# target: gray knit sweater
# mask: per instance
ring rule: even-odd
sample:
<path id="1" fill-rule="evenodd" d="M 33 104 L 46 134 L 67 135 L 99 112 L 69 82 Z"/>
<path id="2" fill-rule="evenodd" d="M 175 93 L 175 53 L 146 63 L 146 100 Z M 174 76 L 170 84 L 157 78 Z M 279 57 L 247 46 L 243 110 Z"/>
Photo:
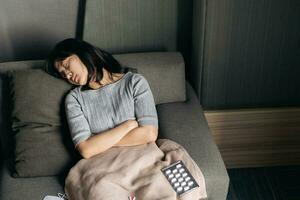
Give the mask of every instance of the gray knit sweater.
<path id="1" fill-rule="evenodd" d="M 81 90 L 82 85 L 73 89 L 67 94 L 65 101 L 65 105 L 67 120 L 73 142 L 75 146 L 80 142 L 85 140 L 94 134 L 98 134 L 108 129 L 112 128 L 125 121 L 131 119 L 137 120 L 139 126 L 148 125 L 153 125 L 158 127 L 158 122 L 157 113 L 153 96 L 149 84 L 143 75 L 131 72 L 127 72 L 123 77 L 115 82 L 106 85 L 98 89 L 94 89 L 82 91 Z"/>

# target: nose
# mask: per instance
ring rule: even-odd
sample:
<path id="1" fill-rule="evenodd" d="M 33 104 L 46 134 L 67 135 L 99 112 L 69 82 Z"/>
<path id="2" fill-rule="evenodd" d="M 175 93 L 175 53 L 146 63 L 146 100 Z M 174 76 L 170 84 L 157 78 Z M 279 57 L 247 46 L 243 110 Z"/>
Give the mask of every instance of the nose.
<path id="1" fill-rule="evenodd" d="M 63 77 L 69 79 L 72 77 L 72 72 L 65 70 L 63 72 Z"/>

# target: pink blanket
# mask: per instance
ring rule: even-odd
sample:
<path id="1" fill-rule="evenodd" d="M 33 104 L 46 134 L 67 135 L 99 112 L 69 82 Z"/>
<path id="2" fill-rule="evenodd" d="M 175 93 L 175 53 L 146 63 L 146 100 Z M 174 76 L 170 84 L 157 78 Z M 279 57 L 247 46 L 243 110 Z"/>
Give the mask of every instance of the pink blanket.
<path id="1" fill-rule="evenodd" d="M 168 139 L 159 139 L 155 142 L 136 146 L 122 147 L 113 147 L 91 158 L 80 160 L 76 165 L 72 167 L 65 181 L 65 192 L 69 200 L 130 200 L 129 195 L 134 195 L 137 200 L 195 200 L 206 199 L 207 196 L 204 177 L 200 169 L 184 148 L 180 144 Z M 189 191 L 178 197 L 170 184 L 161 171 L 161 169 L 181 159 L 195 179 L 199 186 Z"/>

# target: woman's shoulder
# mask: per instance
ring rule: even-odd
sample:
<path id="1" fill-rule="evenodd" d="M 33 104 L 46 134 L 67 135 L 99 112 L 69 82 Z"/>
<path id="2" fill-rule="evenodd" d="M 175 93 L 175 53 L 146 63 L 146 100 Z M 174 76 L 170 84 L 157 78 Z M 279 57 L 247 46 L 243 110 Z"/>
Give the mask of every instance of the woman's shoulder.
<path id="1" fill-rule="evenodd" d="M 145 76 L 144 75 L 140 73 L 134 72 L 135 73 L 130 73 L 132 74 L 131 78 L 135 81 L 145 79 L 146 80 Z"/>
<path id="2" fill-rule="evenodd" d="M 144 83 L 148 83 L 148 81 L 144 75 L 140 73 L 132 73 L 131 81 L 133 84 Z"/>
<path id="3" fill-rule="evenodd" d="M 136 83 L 141 82 L 147 81 L 146 79 L 141 73 L 129 71 L 130 72 L 128 72 L 120 79 L 124 79 L 128 80 L 125 82 L 129 82 L 129 84 L 133 84 L 133 87 Z"/>
<path id="4" fill-rule="evenodd" d="M 80 86 L 78 86 L 76 87 L 71 89 L 67 92 L 66 96 L 67 100 L 69 98 L 74 98 L 78 99 L 78 98 L 80 94 Z"/>

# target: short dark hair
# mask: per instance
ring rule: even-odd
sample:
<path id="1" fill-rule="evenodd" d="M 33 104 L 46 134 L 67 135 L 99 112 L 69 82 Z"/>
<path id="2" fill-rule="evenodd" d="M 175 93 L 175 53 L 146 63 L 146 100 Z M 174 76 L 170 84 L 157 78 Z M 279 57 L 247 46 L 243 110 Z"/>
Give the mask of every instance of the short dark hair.
<path id="1" fill-rule="evenodd" d="M 55 62 L 64 60 L 66 58 L 74 54 L 78 56 L 83 64 L 87 67 L 88 75 L 87 83 L 81 89 L 89 89 L 89 83 L 94 73 L 96 72 L 96 81 L 100 82 L 101 79 L 102 81 L 103 73 L 102 69 L 105 68 L 109 73 L 111 79 L 113 73 L 125 73 L 133 69 L 128 67 L 123 67 L 111 54 L 85 41 L 79 39 L 73 38 L 69 38 L 64 40 L 63 40 L 56 44 L 53 50 L 51 51 L 46 60 L 45 71 L 50 74 L 58 78 L 62 78 L 61 76 L 55 67 Z"/>

